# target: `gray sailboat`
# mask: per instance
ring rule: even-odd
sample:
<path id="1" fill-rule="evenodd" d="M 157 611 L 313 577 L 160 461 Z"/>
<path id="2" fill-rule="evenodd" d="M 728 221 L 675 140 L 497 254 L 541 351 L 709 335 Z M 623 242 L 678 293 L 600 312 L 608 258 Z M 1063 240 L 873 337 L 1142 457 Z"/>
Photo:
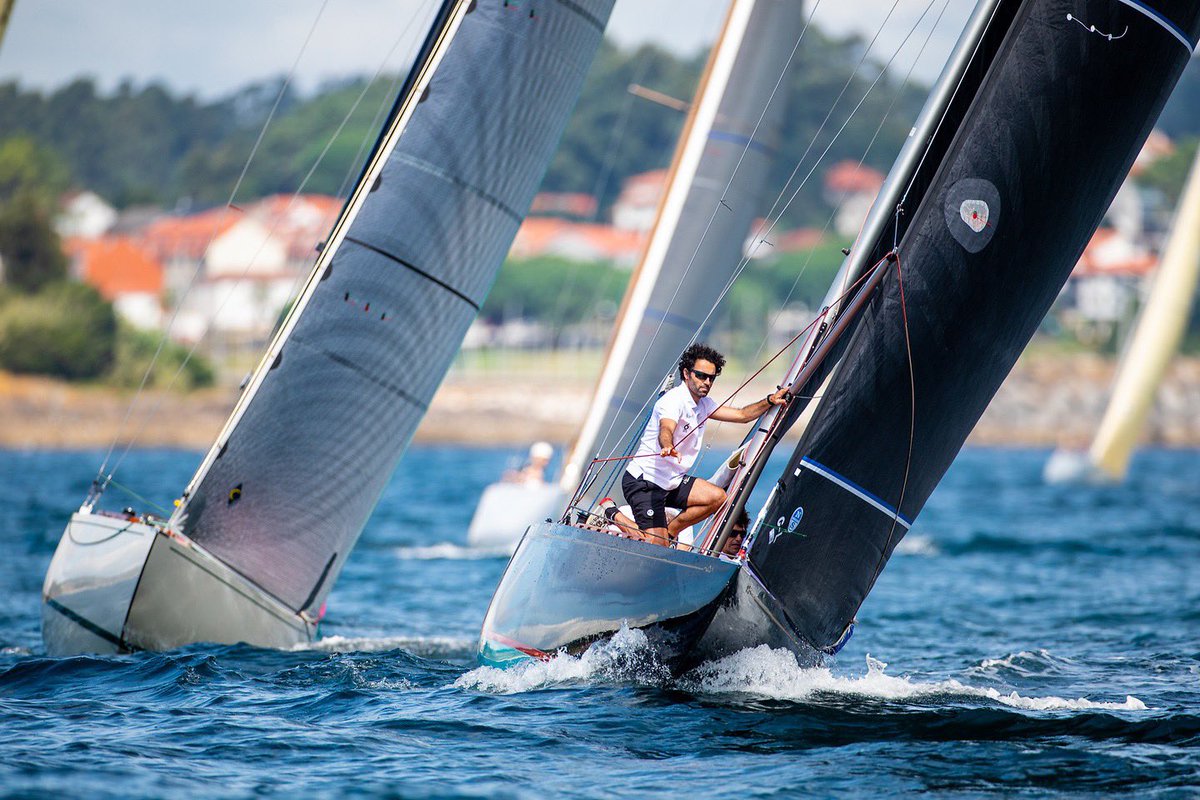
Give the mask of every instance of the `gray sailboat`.
<path id="1" fill-rule="evenodd" d="M 495 0 L 447 0 L 442 7 L 358 182 L 290 313 L 169 519 L 102 511 L 94 494 L 71 519 L 50 565 L 43 589 L 43 636 L 49 654 L 168 648 L 199 641 L 285 646 L 311 639 L 335 581 L 486 295 L 547 167 L 602 36 L 614 0 L 549 0 L 532 6 Z"/>
<path id="2" fill-rule="evenodd" d="M 630 281 L 585 418 L 555 483 L 541 486 L 499 482 L 486 488 L 468 530 L 468 542 L 475 545 L 515 546 L 527 527 L 557 513 L 575 488 L 593 455 L 619 447 L 644 415 L 646 402 L 672 370 L 679 355 L 702 327 L 703 312 L 717 303 L 742 263 L 743 245 L 762 203 L 787 110 L 781 83 L 806 23 L 800 3 L 795 0 L 733 0 L 693 102 L 672 163 L 668 184 L 643 255 Z"/>
<path id="3" fill-rule="evenodd" d="M 1054 300 L 1140 149 L 1200 37 L 1200 6 L 1180 0 L 984 0 L 978 6 L 827 298 L 826 307 L 788 374 L 789 403 L 765 415 L 724 507 L 701 538 L 699 553 L 673 550 L 574 524 L 591 507 L 568 508 L 558 522 L 538 525 L 525 535 L 497 589 L 480 633 L 479 660 L 493 666 L 581 651 L 625 626 L 642 629 L 674 668 L 762 643 L 792 650 L 810 662 L 845 645 L 863 600 Z M 792 456 L 751 525 L 741 556 L 734 563 L 715 558 L 779 440 L 810 411 Z"/>

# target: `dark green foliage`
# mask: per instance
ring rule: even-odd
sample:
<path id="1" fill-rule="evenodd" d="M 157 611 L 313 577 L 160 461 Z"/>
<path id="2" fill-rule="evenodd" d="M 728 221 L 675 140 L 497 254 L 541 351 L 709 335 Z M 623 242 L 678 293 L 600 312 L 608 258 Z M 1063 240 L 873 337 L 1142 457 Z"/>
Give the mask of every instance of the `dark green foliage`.
<path id="1" fill-rule="evenodd" d="M 538 320 L 557 332 L 576 323 L 615 314 L 630 276 L 630 271 L 600 263 L 584 263 L 549 257 L 524 260 L 510 260 L 505 263 L 494 286 L 481 310 L 481 317 L 492 322 L 521 318 Z"/>
<path id="2" fill-rule="evenodd" d="M 1145 187 L 1156 189 L 1161 192 L 1168 206 L 1172 208 L 1177 204 L 1197 150 L 1200 140 L 1194 137 L 1178 141 L 1176 151 L 1170 155 L 1156 160 L 1136 178 L 1137 183 Z"/>
<path id="3" fill-rule="evenodd" d="M 159 347 L 162 335 L 158 332 L 139 330 L 122 322 L 117 329 L 114 364 L 106 377 L 108 382 L 121 387 L 134 388 L 140 386 L 147 369 Z M 159 353 L 153 370 L 147 380 L 146 386 L 184 391 L 196 388 L 211 386 L 215 378 L 211 365 L 199 356 L 188 357 L 188 348 L 168 340 Z"/>
<path id="4" fill-rule="evenodd" d="M 64 281 L 48 285 L 36 294 L 9 293 L 0 308 L 0 367 L 13 372 L 41 374 L 71 379 L 98 378 L 113 364 L 117 323 L 112 307 L 93 289 L 83 284 Z"/>
<path id="5" fill-rule="evenodd" d="M 52 283 L 64 279 L 67 274 L 67 261 L 58 236 L 54 231 L 48 206 L 33 190 L 23 189 L 0 205 L 0 256 L 3 260 L 5 282 L 13 288 L 27 292 L 35 292 Z"/>

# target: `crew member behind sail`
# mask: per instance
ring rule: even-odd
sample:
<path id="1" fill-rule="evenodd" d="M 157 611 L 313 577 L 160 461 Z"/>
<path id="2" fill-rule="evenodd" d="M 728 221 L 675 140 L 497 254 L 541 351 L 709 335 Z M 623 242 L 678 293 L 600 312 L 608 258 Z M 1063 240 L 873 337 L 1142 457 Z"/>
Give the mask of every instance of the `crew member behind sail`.
<path id="1" fill-rule="evenodd" d="M 699 456 L 706 419 L 742 423 L 756 420 L 771 407 L 785 402 L 786 387 L 742 408 L 719 405 L 708 396 L 725 363 L 724 357 L 711 347 L 696 342 L 681 355 L 678 366 L 682 383 L 659 398 L 622 480 L 622 488 L 644 540 L 670 546 L 680 531 L 706 519 L 718 510 L 726 496 L 722 488 L 687 473 Z M 680 513 L 667 523 L 666 507 L 682 509 Z"/>

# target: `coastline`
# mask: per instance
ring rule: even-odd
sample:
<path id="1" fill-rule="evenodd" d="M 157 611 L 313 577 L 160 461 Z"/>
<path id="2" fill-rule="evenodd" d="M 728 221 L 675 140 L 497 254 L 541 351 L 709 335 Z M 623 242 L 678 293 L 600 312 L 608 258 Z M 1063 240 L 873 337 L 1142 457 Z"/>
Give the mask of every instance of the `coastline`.
<path id="1" fill-rule="evenodd" d="M 116 439 L 123 446 L 205 449 L 212 443 L 237 398 L 236 388 L 212 388 L 184 394 L 148 390 L 131 410 L 132 391 L 0 373 L 0 449 L 105 449 Z M 414 438 L 419 443 L 494 446 L 523 446 L 540 438 L 560 444 L 571 440 L 585 413 L 593 382 L 587 370 L 569 370 L 556 375 L 536 370 L 500 370 L 494 375 L 456 368 L 440 388 Z M 967 443 L 994 446 L 1086 446 L 1102 416 L 1116 362 L 1093 355 L 1038 354 L 1024 356 L 1000 389 Z M 1157 398 L 1143 436 L 1143 443 L 1173 447 L 1200 447 L 1200 358 L 1176 358 Z M 736 406 L 765 395 L 774 385 L 761 380 L 750 385 L 732 401 Z M 743 426 L 723 425 L 711 432 L 713 442 L 734 443 L 744 435 Z M 716 393 L 723 401 L 720 389 L 734 390 L 733 374 Z"/>

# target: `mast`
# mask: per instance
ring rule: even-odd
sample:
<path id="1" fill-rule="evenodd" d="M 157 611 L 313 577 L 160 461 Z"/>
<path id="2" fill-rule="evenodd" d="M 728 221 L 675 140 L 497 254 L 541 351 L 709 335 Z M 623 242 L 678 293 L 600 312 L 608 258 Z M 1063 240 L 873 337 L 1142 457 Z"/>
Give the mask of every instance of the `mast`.
<path id="1" fill-rule="evenodd" d="M 1106 479 L 1115 482 L 1123 479 L 1157 391 L 1183 337 L 1195 294 L 1200 263 L 1200 155 L 1199 151 L 1193 162 L 1172 224 L 1170 237 L 1152 284 L 1148 299 L 1140 313 L 1128 347 L 1122 357 L 1109 403 L 1088 453 L 1088 459 L 1094 472 Z"/>
<path id="2" fill-rule="evenodd" d="M 188 487 L 170 524 L 290 607 L 301 612 L 320 607 L 478 311 L 548 165 L 611 12 L 612 0 L 554 0 L 536 5 L 453 0 L 443 6 L 373 154 L 293 308 L 258 367 L 237 406 Z"/>
<path id="3" fill-rule="evenodd" d="M 1054 300 L 1120 184 L 1190 56 L 1200 29 L 1200 8 L 1178 0 L 1131 3 L 1115 0 L 1080 5 L 1069 0 L 1000 0 L 982 25 L 937 128 L 909 179 L 893 231 L 855 246 L 885 257 L 866 260 L 888 270 L 857 316 L 822 398 L 753 530 L 746 567 L 796 636 L 817 649 L 831 648 L 840 640 L 895 547 L 914 520 Z M 817 374 L 794 394 L 810 395 L 823 376 Z"/>
<path id="4" fill-rule="evenodd" d="M 586 465 L 597 451 L 624 439 L 686 344 L 701 328 L 700 319 L 716 302 L 741 260 L 742 244 L 756 213 L 773 158 L 784 114 L 784 101 L 771 98 L 804 25 L 799 3 L 782 0 L 733 0 L 703 75 L 672 162 L 667 185 L 651 235 L 625 295 L 600 377 L 581 430 L 564 464 L 560 485 L 568 492 L 573 492 Z"/>

